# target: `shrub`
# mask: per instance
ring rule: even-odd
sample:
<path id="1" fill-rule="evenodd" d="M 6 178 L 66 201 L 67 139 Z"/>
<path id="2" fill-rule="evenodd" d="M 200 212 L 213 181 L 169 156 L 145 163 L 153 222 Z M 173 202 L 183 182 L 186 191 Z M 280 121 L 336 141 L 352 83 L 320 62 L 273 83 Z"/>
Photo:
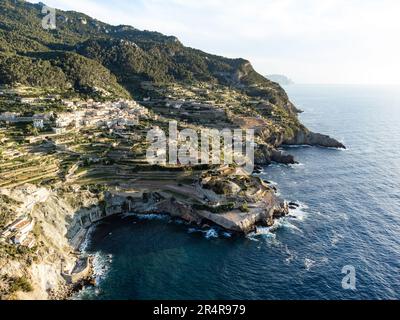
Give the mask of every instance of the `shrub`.
<path id="1" fill-rule="evenodd" d="M 243 203 L 241 207 L 238 209 L 242 212 L 245 212 L 246 213 L 250 211 L 248 205 L 248 203 L 246 202 L 244 203 Z"/>
<path id="2" fill-rule="evenodd" d="M 33 288 L 29 280 L 29 279 L 24 276 L 22 277 L 14 277 L 9 279 L 10 283 L 9 287 L 9 291 L 10 293 L 14 293 L 19 291 L 26 292 L 32 292 L 33 290 Z"/>

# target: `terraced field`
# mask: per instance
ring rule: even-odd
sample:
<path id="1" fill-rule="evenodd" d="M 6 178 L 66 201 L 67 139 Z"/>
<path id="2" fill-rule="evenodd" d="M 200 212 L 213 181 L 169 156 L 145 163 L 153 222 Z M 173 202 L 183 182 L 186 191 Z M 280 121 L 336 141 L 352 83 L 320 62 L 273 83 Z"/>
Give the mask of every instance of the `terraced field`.
<path id="1" fill-rule="evenodd" d="M 34 157 L 26 161 L 19 161 L 18 160 L 7 161 L 0 164 L 0 188 L 5 188 L 3 187 L 11 188 L 28 183 L 35 183 L 54 178 L 57 178 L 60 170 L 60 160 L 52 156 L 43 156 L 39 157 Z"/>

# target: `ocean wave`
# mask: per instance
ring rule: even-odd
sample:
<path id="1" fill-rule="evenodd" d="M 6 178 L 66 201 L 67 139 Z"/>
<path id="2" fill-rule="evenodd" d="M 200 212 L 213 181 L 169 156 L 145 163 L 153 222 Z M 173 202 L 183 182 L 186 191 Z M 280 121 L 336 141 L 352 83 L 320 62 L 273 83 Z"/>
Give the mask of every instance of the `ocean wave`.
<path id="1" fill-rule="evenodd" d="M 270 180 L 264 180 L 265 183 L 272 186 L 278 186 L 278 183 L 274 181 Z"/>
<path id="2" fill-rule="evenodd" d="M 287 245 L 285 245 L 285 253 L 287 254 L 287 258 L 285 259 L 285 263 L 289 265 L 293 261 L 297 258 L 297 255 L 293 252 L 290 250 L 289 249 Z"/>
<path id="3" fill-rule="evenodd" d="M 269 229 L 273 232 L 274 232 L 278 230 L 278 229 L 285 228 L 287 229 L 296 231 L 300 233 L 304 233 L 303 232 L 300 228 L 293 224 L 286 218 L 282 218 L 280 219 L 275 221 L 274 225 Z"/>
<path id="4" fill-rule="evenodd" d="M 98 224 L 92 224 L 94 225 L 90 226 L 86 233 L 85 237 L 79 248 L 79 251 L 82 253 L 87 253 L 88 250 L 92 243 L 92 237 L 94 232 L 95 232 L 97 225 Z"/>
<path id="5" fill-rule="evenodd" d="M 209 229 L 205 234 L 205 238 L 208 239 L 218 238 L 219 237 L 218 232 L 214 229 Z"/>
<path id="6" fill-rule="evenodd" d="M 301 202 L 295 202 L 298 206 L 297 208 L 293 209 L 289 209 L 289 213 L 288 218 L 292 218 L 300 221 L 304 221 L 308 216 L 309 215 L 309 211 L 306 211 L 310 208 L 307 205 Z"/>
<path id="7" fill-rule="evenodd" d="M 330 240 L 331 244 L 332 247 L 336 247 L 336 245 L 344 239 L 344 236 L 340 234 L 335 231 L 334 231 L 332 236 Z"/>
<path id="8" fill-rule="evenodd" d="M 256 231 L 252 232 L 245 236 L 250 240 L 255 241 L 257 242 L 260 241 L 260 238 L 264 240 L 276 240 L 276 234 L 273 232 L 272 227 L 258 227 L 257 226 Z"/>
<path id="9" fill-rule="evenodd" d="M 220 234 L 219 230 L 215 228 L 206 229 L 194 228 L 189 228 L 187 232 L 191 234 L 195 233 L 199 233 L 203 234 L 204 238 L 208 239 L 206 240 L 216 239 L 220 237 Z M 225 238 L 229 238 L 233 235 L 230 233 L 225 231 L 221 233 L 222 237 L 223 235 Z"/>
<path id="10" fill-rule="evenodd" d="M 113 257 L 112 255 L 108 255 L 102 252 L 97 252 L 92 256 L 93 258 L 93 275 L 96 280 L 96 286 L 98 286 L 107 276 L 109 272 L 111 265 Z"/>
<path id="11" fill-rule="evenodd" d="M 231 238 L 232 237 L 232 233 L 228 232 L 223 232 L 222 235 L 226 238 Z"/>
<path id="12" fill-rule="evenodd" d="M 295 169 L 305 167 L 305 164 L 303 163 L 297 163 L 293 164 L 288 164 L 287 166 L 290 168 Z"/>
<path id="13" fill-rule="evenodd" d="M 304 261 L 304 265 L 307 271 L 309 271 L 315 266 L 316 262 L 316 261 L 313 260 L 308 258 L 305 258 Z"/>
<path id="14" fill-rule="evenodd" d="M 329 258 L 325 256 L 323 256 L 319 258 L 312 258 L 314 259 L 308 258 L 306 257 L 304 260 L 304 266 L 306 270 L 306 271 L 310 271 L 315 268 L 320 267 L 329 263 Z"/>
<path id="15" fill-rule="evenodd" d="M 276 240 L 277 235 L 276 234 L 277 231 L 284 228 L 290 230 L 300 233 L 304 233 L 299 227 L 292 223 L 294 221 L 304 221 L 308 214 L 309 213 L 304 210 L 308 209 L 308 206 L 302 203 L 298 203 L 299 207 L 295 209 L 290 209 L 290 212 L 288 216 L 275 220 L 273 225 L 270 227 L 257 227 L 255 232 L 249 233 L 246 237 L 251 240 L 255 241 L 259 241 L 260 238 L 271 240 L 271 239 Z"/>
<path id="16" fill-rule="evenodd" d="M 100 296 L 101 292 L 101 283 L 107 278 L 110 271 L 113 258 L 112 254 L 106 254 L 102 252 L 97 252 L 91 255 L 92 259 L 92 263 L 93 277 L 95 280 L 96 285 L 93 287 L 91 286 L 85 287 L 75 295 L 71 298 L 74 300 L 91 300 L 96 299 L 96 297 Z"/>

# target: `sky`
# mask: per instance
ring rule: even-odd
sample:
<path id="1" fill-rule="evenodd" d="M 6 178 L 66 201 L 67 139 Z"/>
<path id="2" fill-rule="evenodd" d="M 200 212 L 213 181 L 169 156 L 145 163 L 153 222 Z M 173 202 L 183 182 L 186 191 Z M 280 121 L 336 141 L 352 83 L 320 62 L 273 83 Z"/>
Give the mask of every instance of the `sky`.
<path id="1" fill-rule="evenodd" d="M 394 0 L 191 0 L 41 0 L 49 6 L 65 10 L 73 10 L 85 13 L 94 18 L 114 25 L 125 24 L 144 30 L 158 31 L 167 35 L 177 36 L 184 45 L 196 48 L 208 52 L 234 58 L 241 57 L 249 60 L 260 74 L 285 74 L 297 83 L 346 84 L 400 84 L 400 1 Z"/>

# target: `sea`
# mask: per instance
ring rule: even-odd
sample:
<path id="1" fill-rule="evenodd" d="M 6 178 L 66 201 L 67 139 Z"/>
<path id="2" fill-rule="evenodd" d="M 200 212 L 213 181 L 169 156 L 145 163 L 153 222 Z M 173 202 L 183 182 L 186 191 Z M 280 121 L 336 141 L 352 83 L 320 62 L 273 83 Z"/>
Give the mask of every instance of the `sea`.
<path id="1" fill-rule="evenodd" d="M 301 121 L 313 131 L 331 135 L 346 145 L 348 150 L 340 150 L 302 146 L 284 148 L 296 157 L 298 165 L 287 166 L 275 164 L 263 169 L 262 178 L 275 184 L 282 198 L 296 203 L 300 206 L 270 228 L 261 228 L 246 237 L 234 235 L 215 228 L 201 230 L 164 216 L 153 215 L 117 217 L 102 223 L 93 228 L 85 250 L 93 256 L 97 286 L 83 289 L 73 298 L 96 300 L 202 299 L 289 300 L 329 300 L 400 299 L 400 87 L 379 86 L 311 85 L 294 85 L 285 87 L 293 103 L 305 112 L 300 115 Z"/>

